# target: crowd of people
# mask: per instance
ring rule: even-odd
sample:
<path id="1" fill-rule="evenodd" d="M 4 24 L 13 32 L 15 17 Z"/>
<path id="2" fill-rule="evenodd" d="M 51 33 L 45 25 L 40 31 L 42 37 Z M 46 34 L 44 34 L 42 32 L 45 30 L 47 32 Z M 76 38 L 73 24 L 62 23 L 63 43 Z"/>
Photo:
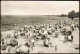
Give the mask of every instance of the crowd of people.
<path id="1" fill-rule="evenodd" d="M 68 21 L 66 20 L 62 21 L 54 22 L 46 24 L 45 23 L 43 24 L 36 23 L 35 25 L 25 25 L 21 27 L 16 28 L 18 27 L 16 26 L 15 30 L 14 28 L 13 36 L 10 35 L 12 34 L 7 34 L 4 38 L 2 33 L 1 36 L 2 34 L 1 39 L 1 50 L 7 50 L 8 52 L 6 53 L 30 53 L 31 50 L 34 50 L 35 45 L 35 41 L 36 42 L 40 40 L 44 41 L 43 42 L 43 46 L 46 47 L 53 47 L 53 46 L 50 40 L 51 40 L 50 37 L 51 34 L 52 36 L 54 32 L 55 33 L 54 38 L 58 38 L 60 32 L 63 36 L 64 34 L 64 39 L 63 43 L 69 42 L 72 43 L 74 38 L 72 34 L 72 32 L 76 29 L 74 28 L 79 28 L 79 24 L 76 24 L 76 20 L 73 21 L 69 20 Z M 20 37 L 25 37 L 23 38 L 27 40 L 25 44 L 19 45 L 17 39 Z M 57 46 L 55 46 L 55 52 L 57 50 Z M 24 50 L 21 49 L 25 48 L 24 49 Z M 8 41 L 5 41 L 6 40 Z M 15 50 L 12 50 L 13 49 Z"/>

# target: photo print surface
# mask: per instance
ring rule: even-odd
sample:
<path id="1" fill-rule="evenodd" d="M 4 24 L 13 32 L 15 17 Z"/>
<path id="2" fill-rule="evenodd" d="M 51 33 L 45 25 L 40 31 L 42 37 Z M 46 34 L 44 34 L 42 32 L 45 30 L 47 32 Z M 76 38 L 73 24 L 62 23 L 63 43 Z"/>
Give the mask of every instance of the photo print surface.
<path id="1" fill-rule="evenodd" d="M 79 1 L 1 1 L 1 53 L 79 53 Z"/>

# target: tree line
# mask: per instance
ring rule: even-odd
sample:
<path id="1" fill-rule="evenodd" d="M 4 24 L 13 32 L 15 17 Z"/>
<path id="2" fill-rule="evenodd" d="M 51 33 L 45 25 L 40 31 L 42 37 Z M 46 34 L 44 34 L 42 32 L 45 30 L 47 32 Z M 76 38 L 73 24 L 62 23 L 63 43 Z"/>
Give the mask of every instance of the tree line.
<path id="1" fill-rule="evenodd" d="M 64 14 L 61 15 L 61 17 L 67 17 L 73 20 L 75 18 L 79 18 L 79 12 L 76 12 L 73 10 L 69 12 L 68 15 Z"/>

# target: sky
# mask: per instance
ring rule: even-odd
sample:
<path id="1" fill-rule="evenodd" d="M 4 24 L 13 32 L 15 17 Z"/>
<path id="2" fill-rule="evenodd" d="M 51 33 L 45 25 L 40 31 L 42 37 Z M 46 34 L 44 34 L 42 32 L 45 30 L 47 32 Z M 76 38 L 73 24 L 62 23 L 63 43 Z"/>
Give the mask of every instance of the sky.
<path id="1" fill-rule="evenodd" d="M 55 15 L 68 14 L 68 12 L 72 11 L 70 10 L 75 10 L 75 12 L 78 12 L 79 10 L 79 1 L 1 1 L 1 15 Z"/>

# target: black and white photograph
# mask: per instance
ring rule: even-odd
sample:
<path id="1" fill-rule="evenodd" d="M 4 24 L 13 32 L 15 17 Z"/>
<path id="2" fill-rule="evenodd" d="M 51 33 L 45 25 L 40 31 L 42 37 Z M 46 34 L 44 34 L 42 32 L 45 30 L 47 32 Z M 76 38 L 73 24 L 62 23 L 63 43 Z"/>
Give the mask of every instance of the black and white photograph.
<path id="1" fill-rule="evenodd" d="M 27 53 L 25 54 L 34 53 L 79 53 L 79 48 L 80 50 L 79 43 L 79 27 L 80 29 L 79 24 L 79 1 L 1 1 L 1 29 L 0 28 L 1 32 L 1 53 L 9 53 L 22 54 Z"/>

